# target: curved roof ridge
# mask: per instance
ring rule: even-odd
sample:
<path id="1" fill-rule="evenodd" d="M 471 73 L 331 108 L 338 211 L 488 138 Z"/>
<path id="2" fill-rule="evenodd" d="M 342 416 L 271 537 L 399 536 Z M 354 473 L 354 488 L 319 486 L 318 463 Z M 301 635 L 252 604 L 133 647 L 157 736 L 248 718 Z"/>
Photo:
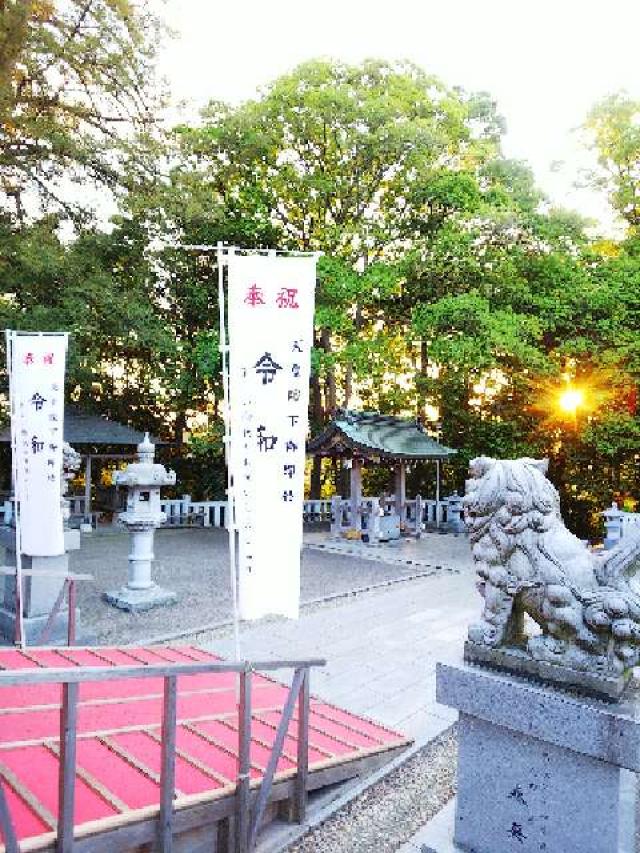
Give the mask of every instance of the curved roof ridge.
<path id="1" fill-rule="evenodd" d="M 308 443 L 308 452 L 313 455 L 332 456 L 339 457 L 357 455 L 409 460 L 423 460 L 446 459 L 458 451 L 442 445 L 435 439 L 428 435 L 418 419 L 410 419 L 368 411 L 338 410 L 330 424 L 316 437 Z"/>

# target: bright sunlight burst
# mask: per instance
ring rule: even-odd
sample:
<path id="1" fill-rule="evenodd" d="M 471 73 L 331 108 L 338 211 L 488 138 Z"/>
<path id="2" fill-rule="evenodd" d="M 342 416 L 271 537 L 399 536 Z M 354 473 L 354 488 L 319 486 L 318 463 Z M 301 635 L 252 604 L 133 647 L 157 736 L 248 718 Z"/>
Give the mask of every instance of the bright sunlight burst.
<path id="1" fill-rule="evenodd" d="M 579 389 L 569 387 L 561 394 L 558 400 L 558 405 L 563 412 L 573 415 L 577 410 L 579 408 L 583 406 L 585 401 L 583 392 Z"/>

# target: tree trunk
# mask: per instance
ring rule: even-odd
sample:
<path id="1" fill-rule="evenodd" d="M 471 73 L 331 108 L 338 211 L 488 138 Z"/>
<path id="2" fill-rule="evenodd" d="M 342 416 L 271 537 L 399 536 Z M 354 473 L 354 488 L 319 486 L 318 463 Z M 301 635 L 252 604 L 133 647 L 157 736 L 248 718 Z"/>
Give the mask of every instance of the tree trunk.
<path id="1" fill-rule="evenodd" d="M 425 414 L 426 400 L 426 395 L 425 391 L 427 375 L 428 357 L 427 341 L 421 339 L 420 346 L 420 362 L 418 368 L 418 372 L 416 386 L 416 417 L 423 418 Z"/>
<path id="2" fill-rule="evenodd" d="M 333 368 L 329 367 L 326 372 L 325 385 L 325 407 L 326 413 L 330 413 L 336 410 L 337 402 L 335 374 Z M 324 328 L 321 333 L 321 344 L 323 349 L 326 354 L 330 354 L 332 349 L 329 329 Z"/>
<path id="3" fill-rule="evenodd" d="M 351 362 L 347 362 L 345 370 L 344 391 L 344 409 L 348 409 L 353 390 L 353 366 Z M 362 306 L 357 302 L 355 313 L 354 324 L 356 340 L 358 338 L 363 325 Z"/>
<path id="4" fill-rule="evenodd" d="M 184 438 L 184 432 L 186 431 L 187 423 L 185 410 L 181 409 L 177 411 L 174 429 L 174 440 L 178 445 L 182 445 Z"/>
<path id="5" fill-rule="evenodd" d="M 322 460 L 320 456 L 314 456 L 313 459 L 310 483 L 310 500 L 318 500 L 321 498 L 322 478 Z"/>
<path id="6" fill-rule="evenodd" d="M 352 393 L 352 387 L 353 369 L 351 363 L 347 363 L 345 370 L 344 389 L 344 398 L 343 407 L 345 410 L 349 408 L 349 404 Z"/>

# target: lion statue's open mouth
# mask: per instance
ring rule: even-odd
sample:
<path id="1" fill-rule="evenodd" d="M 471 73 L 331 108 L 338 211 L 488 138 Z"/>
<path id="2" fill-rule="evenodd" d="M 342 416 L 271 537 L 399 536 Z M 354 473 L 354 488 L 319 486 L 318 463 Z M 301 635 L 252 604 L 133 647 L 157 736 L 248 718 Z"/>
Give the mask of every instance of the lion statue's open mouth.
<path id="1" fill-rule="evenodd" d="M 562 665 L 572 670 L 610 676 L 622 676 L 640 661 L 640 598 L 635 589 L 634 569 L 640 555 L 640 537 L 626 538 L 604 557 L 596 556 L 566 528 L 561 518 L 558 492 L 546 476 L 548 461 L 531 459 L 503 460 L 481 457 L 471 461 L 464 502 L 465 515 L 478 575 L 478 587 L 484 599 L 482 621 L 469 628 L 469 642 L 477 647 L 516 649 L 535 660 Z M 528 614 L 541 628 L 540 635 L 527 635 L 524 614 Z"/>

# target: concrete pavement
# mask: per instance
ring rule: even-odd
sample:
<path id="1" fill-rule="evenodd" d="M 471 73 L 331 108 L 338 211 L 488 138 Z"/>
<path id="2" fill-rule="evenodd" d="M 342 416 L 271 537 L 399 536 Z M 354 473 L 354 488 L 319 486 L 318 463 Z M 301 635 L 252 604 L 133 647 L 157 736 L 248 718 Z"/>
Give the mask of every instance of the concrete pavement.
<path id="1" fill-rule="evenodd" d="M 460 657 L 468 623 L 479 614 L 480 600 L 474 586 L 474 573 L 467 540 L 462 537 L 434 536 L 439 554 L 432 556 L 439 564 L 457 569 L 455 574 L 442 572 L 429 577 L 399 583 L 390 588 L 340 600 L 303 612 L 299 620 L 266 620 L 241 626 L 241 651 L 242 658 L 325 657 L 327 666 L 313 672 L 311 689 L 313 693 L 333 703 L 397 729 L 423 743 L 438 734 L 455 720 L 456 713 L 435 701 L 435 668 L 437 660 L 449 660 Z M 236 656 L 231 631 L 213 640 L 207 646 L 225 657 Z M 426 550 L 430 542 L 406 543 L 414 552 Z"/>

